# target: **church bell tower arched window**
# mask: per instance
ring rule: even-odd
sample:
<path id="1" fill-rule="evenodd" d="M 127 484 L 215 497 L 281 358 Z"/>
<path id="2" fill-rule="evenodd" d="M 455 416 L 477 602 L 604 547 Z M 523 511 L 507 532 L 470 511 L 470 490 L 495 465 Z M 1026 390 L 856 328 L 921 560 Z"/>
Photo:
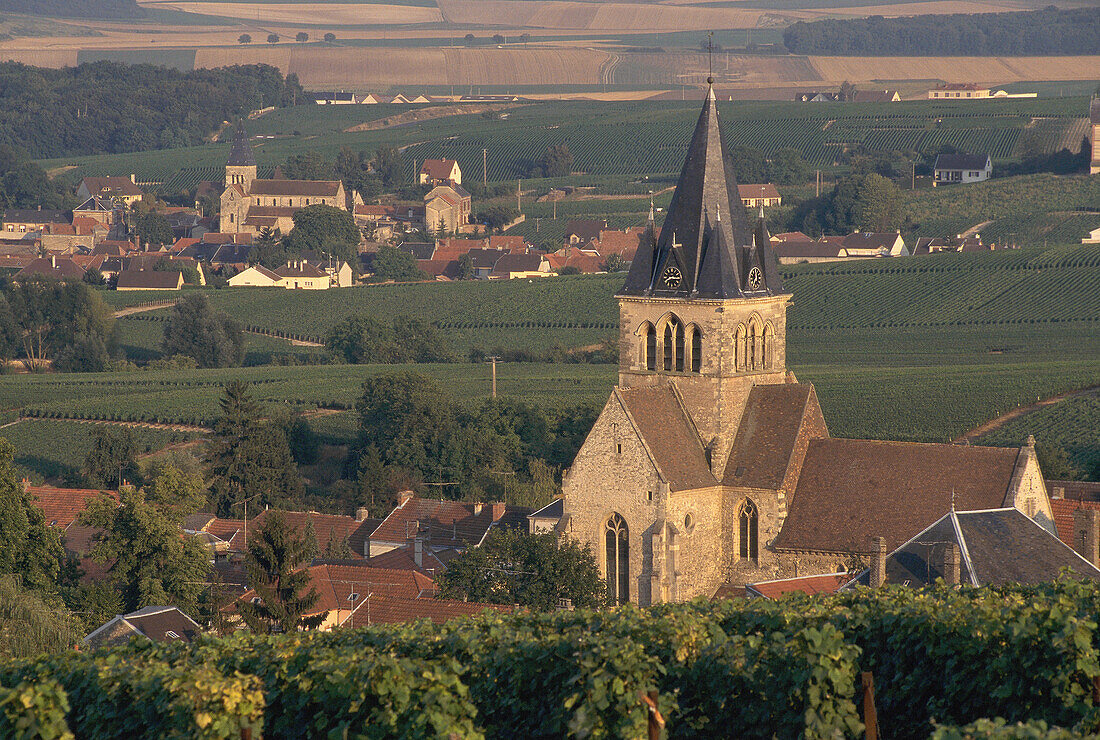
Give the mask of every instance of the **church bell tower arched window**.
<path id="1" fill-rule="evenodd" d="M 702 348 L 702 342 L 701 333 L 699 327 L 693 325 L 690 327 L 691 339 L 691 350 L 690 371 L 693 373 L 701 373 Z"/>
<path id="2" fill-rule="evenodd" d="M 609 595 L 613 602 L 620 604 L 629 602 L 629 543 L 628 528 L 624 519 L 617 513 L 611 515 L 605 525 L 605 547 L 606 583 Z"/>
<path id="3" fill-rule="evenodd" d="M 644 360 L 643 365 L 647 371 L 656 371 L 657 367 L 657 333 L 656 329 L 653 325 L 646 323 L 644 331 L 644 344 L 643 348 L 644 354 Z"/>
<path id="4" fill-rule="evenodd" d="M 741 560 L 758 560 L 758 513 L 757 508 L 751 500 L 746 499 L 739 508 L 738 516 L 739 524 L 739 555 Z"/>

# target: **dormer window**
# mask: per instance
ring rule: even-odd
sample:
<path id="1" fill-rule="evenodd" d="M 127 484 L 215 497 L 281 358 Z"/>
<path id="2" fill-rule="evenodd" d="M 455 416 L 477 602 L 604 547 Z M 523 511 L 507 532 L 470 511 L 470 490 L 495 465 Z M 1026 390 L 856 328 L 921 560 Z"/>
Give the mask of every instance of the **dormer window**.
<path id="1" fill-rule="evenodd" d="M 357 601 L 359 598 L 359 594 L 355 592 L 353 592 L 348 595 L 348 601 L 353 602 Z"/>
<path id="2" fill-rule="evenodd" d="M 180 636 L 174 631 L 169 630 L 165 634 L 166 637 L 172 639 L 180 639 Z"/>

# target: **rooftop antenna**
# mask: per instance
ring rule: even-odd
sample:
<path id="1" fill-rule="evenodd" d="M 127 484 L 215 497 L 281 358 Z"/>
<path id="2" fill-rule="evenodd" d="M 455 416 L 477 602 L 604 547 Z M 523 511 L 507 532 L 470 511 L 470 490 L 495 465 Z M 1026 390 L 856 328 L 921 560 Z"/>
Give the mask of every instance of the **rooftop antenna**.
<path id="1" fill-rule="evenodd" d="M 713 49 L 712 40 L 714 32 L 709 30 L 707 40 L 708 64 L 708 77 L 707 79 L 708 85 L 713 85 L 713 66 L 712 51 Z"/>
<path id="2" fill-rule="evenodd" d="M 951 494 L 951 511 L 954 512 L 956 511 L 956 498 L 957 498 L 955 490 L 953 486 Z"/>

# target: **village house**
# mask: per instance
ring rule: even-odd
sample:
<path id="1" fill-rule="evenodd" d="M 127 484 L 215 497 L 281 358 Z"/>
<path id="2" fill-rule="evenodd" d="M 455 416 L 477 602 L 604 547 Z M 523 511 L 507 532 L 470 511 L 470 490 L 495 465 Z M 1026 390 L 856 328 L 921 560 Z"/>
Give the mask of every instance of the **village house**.
<path id="1" fill-rule="evenodd" d="M 421 166 L 418 177 L 419 184 L 436 186 L 441 185 L 462 185 L 462 173 L 457 161 L 452 159 L 426 159 Z"/>
<path id="2" fill-rule="evenodd" d="M 202 633 L 202 628 L 189 616 L 174 606 L 149 606 L 124 615 L 118 615 L 89 634 L 83 641 L 84 645 L 93 650 L 109 646 L 119 646 L 128 644 L 134 637 L 143 638 L 156 642 L 165 642 L 178 641 L 190 643 Z"/>
<path id="3" fill-rule="evenodd" d="M 177 291 L 182 289 L 184 282 L 182 272 L 176 271 L 167 271 L 148 269 L 133 269 L 120 271 L 117 275 L 115 289 L 119 291 L 144 290 Z"/>
<path id="4" fill-rule="evenodd" d="M 144 192 L 136 183 L 136 176 L 132 174 L 128 177 L 116 176 L 90 177 L 84 177 L 78 186 L 76 192 L 77 197 L 85 200 L 95 197 L 117 200 L 127 207 L 142 199 Z"/>
<path id="5" fill-rule="evenodd" d="M 943 252 L 974 252 L 991 251 L 995 245 L 985 245 L 982 241 L 980 233 L 972 233 L 965 236 L 961 234 L 951 237 L 918 237 L 912 251 L 912 256 L 935 254 Z"/>
<path id="6" fill-rule="evenodd" d="M 545 255 L 535 252 L 524 254 L 518 254 L 506 253 L 498 258 L 488 276 L 489 279 L 513 279 L 537 277 L 546 277 L 551 275 L 550 264 Z"/>
<path id="7" fill-rule="evenodd" d="M 278 229 L 287 234 L 293 226 L 292 216 L 299 210 L 312 205 L 327 205 L 348 211 L 348 200 L 342 181 L 271 179 L 258 179 L 256 160 L 242 125 L 238 125 L 226 165 L 225 188 L 222 194 L 219 228 L 221 233 L 243 233 L 256 234 L 263 228 Z"/>
<path id="8" fill-rule="evenodd" d="M 1100 227 L 1090 230 L 1087 235 L 1081 239 L 1081 243 L 1086 244 L 1091 244 L 1100 243 Z"/>
<path id="9" fill-rule="evenodd" d="M 875 233 L 858 231 L 846 236 L 823 236 L 816 240 L 800 232 L 795 232 L 773 235 L 769 240 L 772 251 L 781 264 L 791 264 L 829 262 L 857 259 L 910 256 L 900 232 Z"/>
<path id="10" fill-rule="evenodd" d="M 885 90 L 856 90 L 851 102 L 864 103 L 901 102 L 900 93 L 896 90 L 883 89 Z"/>
<path id="11" fill-rule="evenodd" d="M 809 91 L 796 94 L 795 99 L 796 102 L 836 102 L 840 101 L 840 96 L 839 92 L 829 92 Z"/>
<path id="12" fill-rule="evenodd" d="M 942 154 L 937 156 L 934 166 L 934 173 L 933 186 L 956 183 L 972 183 L 988 180 L 992 174 L 992 163 L 989 154 L 974 155 L 968 154 Z"/>
<path id="13" fill-rule="evenodd" d="M 44 209 L 40 207 L 36 209 L 9 209 L 0 214 L 0 232 L 6 235 L 21 235 L 31 233 L 36 234 L 41 232 L 47 226 L 56 224 L 61 225 L 71 225 L 71 219 L 65 211 L 53 209 Z"/>
<path id="14" fill-rule="evenodd" d="M 975 99 L 990 98 L 991 89 L 987 87 L 982 87 L 974 83 L 948 83 L 928 91 L 928 99 Z"/>
<path id="15" fill-rule="evenodd" d="M 50 277 L 62 281 L 78 281 L 83 279 L 85 269 L 68 257 L 59 257 L 55 255 L 47 257 L 34 259 L 13 276 L 13 281 L 18 282 L 30 276 L 39 276 Z"/>
<path id="16" fill-rule="evenodd" d="M 472 196 L 459 185 L 444 184 L 436 186 L 424 196 L 424 222 L 426 227 L 434 232 L 455 233 L 469 223 L 472 207 Z"/>
<path id="17" fill-rule="evenodd" d="M 587 245 L 590 241 L 599 239 L 601 231 L 608 229 L 608 224 L 606 220 L 580 219 L 569 221 L 566 226 L 565 235 L 565 242 L 571 245 Z"/>
<path id="18" fill-rule="evenodd" d="M 762 207 L 772 207 L 782 205 L 782 198 L 776 187 L 770 183 L 756 184 L 738 185 L 738 193 L 744 206 L 754 211 Z"/>
<path id="19" fill-rule="evenodd" d="M 1013 449 L 831 438 L 812 384 L 800 383 L 786 365 L 786 315 L 791 296 L 784 286 L 763 219 L 752 224 L 745 213 L 725 151 L 713 89 L 701 112 L 661 234 L 640 247 L 617 298 L 620 311 L 619 381 L 563 479 L 562 515 L 554 529 L 592 548 L 613 600 L 643 605 L 690 599 L 764 580 L 849 571 L 850 562 L 874 552 L 873 538 L 882 537 L 892 551 L 951 511 L 1016 508 L 1051 533 L 1056 526 L 1033 444 Z"/>
<path id="20" fill-rule="evenodd" d="M 331 278 L 329 274 L 309 262 L 300 259 L 289 261 L 273 271 L 279 276 L 283 287 L 288 289 L 325 290 L 331 288 Z"/>

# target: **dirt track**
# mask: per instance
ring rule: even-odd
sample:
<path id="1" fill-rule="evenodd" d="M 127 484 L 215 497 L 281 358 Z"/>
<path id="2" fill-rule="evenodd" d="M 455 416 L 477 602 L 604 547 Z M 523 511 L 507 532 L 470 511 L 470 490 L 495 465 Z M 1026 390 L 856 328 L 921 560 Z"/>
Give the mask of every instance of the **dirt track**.
<path id="1" fill-rule="evenodd" d="M 1009 421 L 1041 409 L 1058 403 L 1067 399 L 1091 394 L 1100 391 L 1100 385 L 1094 385 L 1085 388 L 1049 397 L 1028 405 L 1018 407 L 969 431 L 952 442 L 971 442 L 984 435 L 1002 426 Z"/>

